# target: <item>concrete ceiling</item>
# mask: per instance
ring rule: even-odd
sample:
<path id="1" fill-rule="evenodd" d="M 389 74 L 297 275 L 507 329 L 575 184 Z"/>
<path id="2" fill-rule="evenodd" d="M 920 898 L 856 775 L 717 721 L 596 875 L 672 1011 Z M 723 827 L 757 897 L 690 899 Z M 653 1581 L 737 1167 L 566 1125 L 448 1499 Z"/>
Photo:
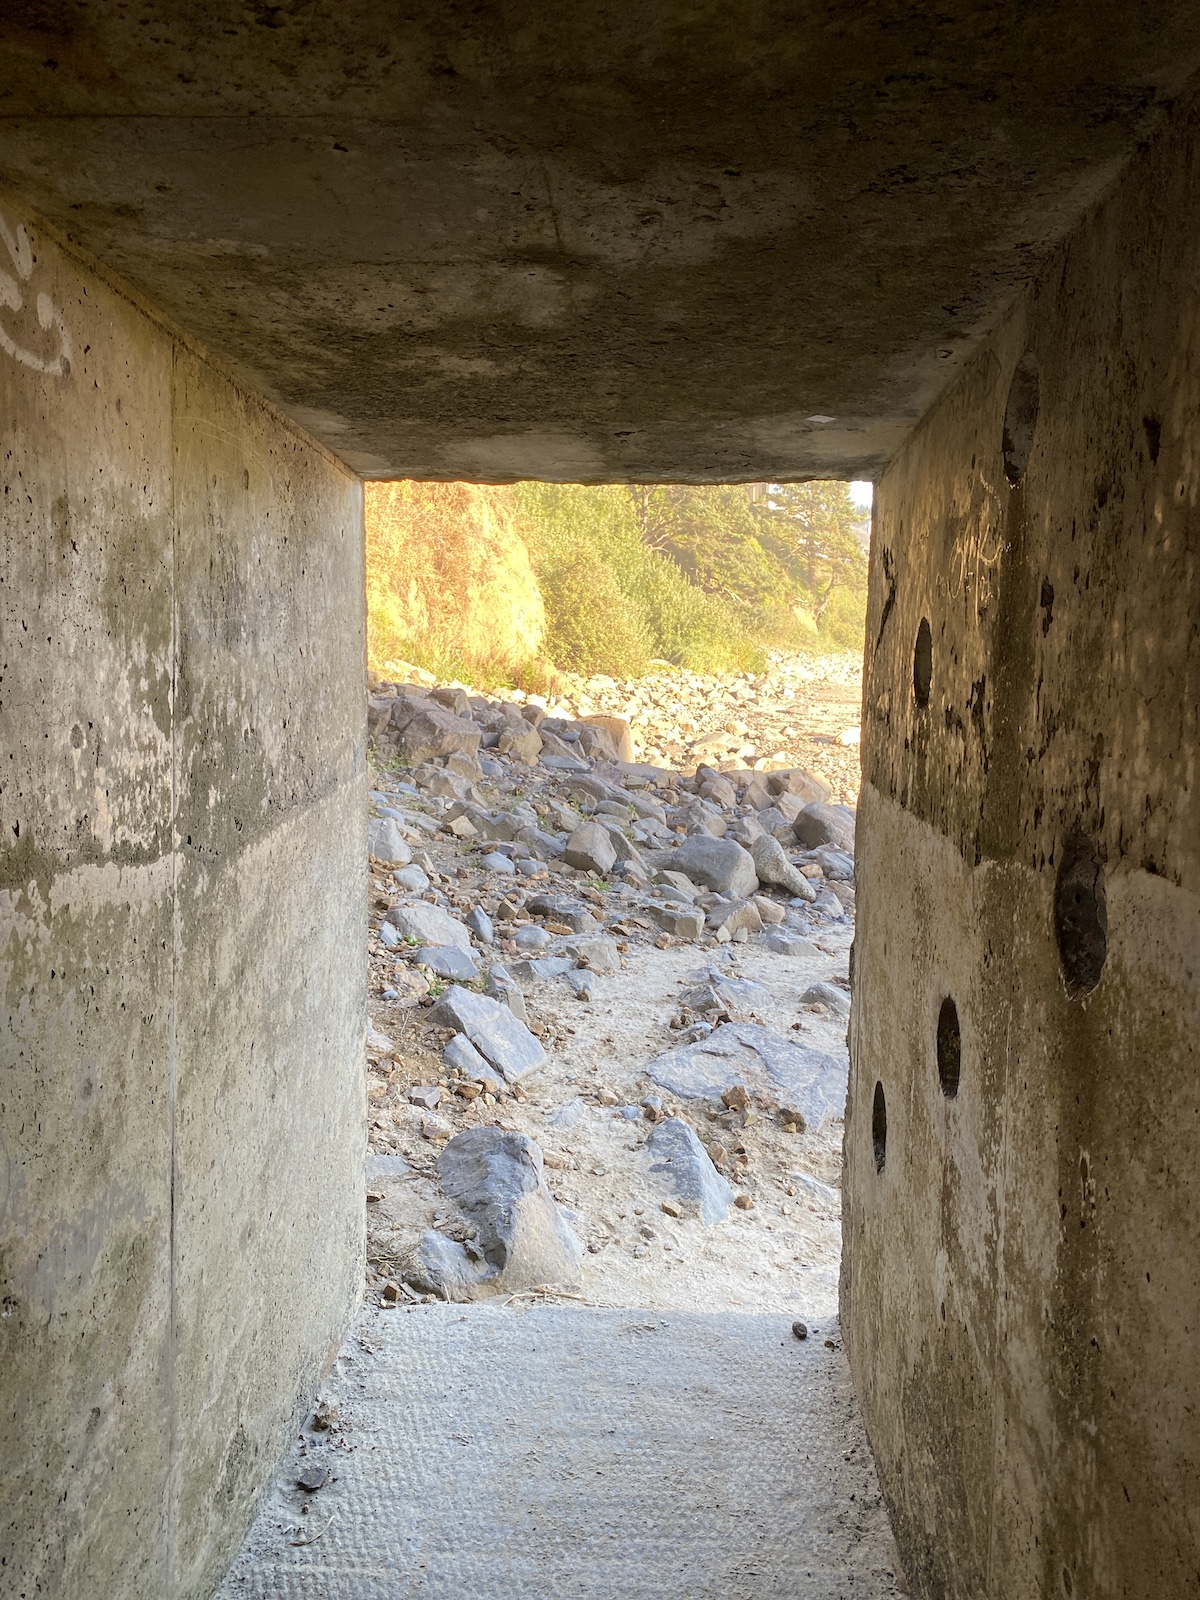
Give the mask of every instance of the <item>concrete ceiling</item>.
<path id="1" fill-rule="evenodd" d="M 12 190 L 138 289 L 364 475 L 597 481 L 872 476 L 954 373 L 1011 292 L 1086 206 L 1200 63 L 1200 8 L 1191 0 L 1142 6 L 1099 0 L 879 3 L 874 0 L 594 0 L 455 3 L 311 0 L 144 0 L 8 0 L 0 20 L 0 175 Z"/>

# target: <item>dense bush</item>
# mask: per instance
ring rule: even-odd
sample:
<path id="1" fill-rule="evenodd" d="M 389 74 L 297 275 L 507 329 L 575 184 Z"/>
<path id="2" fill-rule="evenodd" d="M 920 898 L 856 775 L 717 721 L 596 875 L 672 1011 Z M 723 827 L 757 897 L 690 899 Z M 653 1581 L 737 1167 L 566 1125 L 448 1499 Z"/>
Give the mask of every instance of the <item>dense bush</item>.
<path id="1" fill-rule="evenodd" d="M 518 503 L 533 563 L 545 596 L 550 583 L 555 597 L 547 596 L 548 646 L 556 664 L 618 676 L 636 675 L 652 657 L 699 670 L 727 670 L 753 667 L 762 660 L 763 641 L 747 634 L 746 618 L 737 607 L 690 582 L 675 560 L 643 543 L 630 490 L 624 486 L 595 488 L 528 483 L 518 487 Z M 591 616 L 601 602 L 611 612 L 613 601 L 611 586 L 594 592 L 586 582 L 568 585 L 555 575 L 586 559 L 590 572 L 597 561 L 609 571 L 622 597 L 625 628 L 646 641 L 641 650 L 630 648 L 627 670 L 583 665 L 579 654 L 569 663 L 555 652 L 554 642 L 568 634 L 573 639 L 599 631 Z"/>
<path id="2" fill-rule="evenodd" d="M 612 567 L 597 553 L 584 549 L 572 555 L 560 555 L 535 565 L 548 619 L 545 652 L 555 665 L 566 670 L 633 678 L 645 671 L 652 652 L 651 633 L 641 608 L 629 602 Z"/>
<path id="3" fill-rule="evenodd" d="M 599 607 L 601 590 L 551 577 L 575 562 L 599 560 L 610 570 L 626 602 L 625 624 L 648 637 L 648 655 L 702 672 L 759 669 L 769 647 L 808 651 L 861 647 L 865 615 L 865 562 L 848 529 L 857 518 L 843 485 L 796 485 L 756 507 L 743 486 L 620 486 L 592 488 L 529 483 L 516 489 L 522 524 L 547 605 L 549 651 L 559 665 L 620 675 L 613 668 L 582 667 L 586 655 L 577 647 L 568 661 L 557 641 L 582 639 L 602 631 L 588 615 Z M 612 589 L 605 585 L 602 604 L 612 612 Z"/>

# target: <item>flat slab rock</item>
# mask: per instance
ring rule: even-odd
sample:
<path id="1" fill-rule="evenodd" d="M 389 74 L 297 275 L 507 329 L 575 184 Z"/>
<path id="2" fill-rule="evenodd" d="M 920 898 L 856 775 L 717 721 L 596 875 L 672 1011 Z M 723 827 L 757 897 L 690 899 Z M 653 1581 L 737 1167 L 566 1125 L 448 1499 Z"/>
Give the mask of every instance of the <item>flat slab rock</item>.
<path id="1" fill-rule="evenodd" d="M 755 1023 L 725 1023 L 699 1042 L 677 1048 L 651 1061 L 645 1070 L 654 1081 L 682 1099 L 720 1099 L 724 1091 L 738 1085 L 765 1102 L 800 1115 L 808 1129 L 818 1131 L 829 1118 L 844 1115 L 848 1076 L 846 1064 L 797 1040 L 793 1040 Z"/>
<path id="2" fill-rule="evenodd" d="M 395 927 L 403 938 L 415 938 L 421 945 L 431 947 L 452 946 L 470 954 L 472 947 L 471 934 L 463 923 L 437 906 L 421 901 L 399 903 L 388 911 L 386 921 Z"/>
<path id="3" fill-rule="evenodd" d="M 414 954 L 414 963 L 425 967 L 439 977 L 471 983 L 479 976 L 479 968 L 470 954 L 454 945 L 420 947 Z"/>

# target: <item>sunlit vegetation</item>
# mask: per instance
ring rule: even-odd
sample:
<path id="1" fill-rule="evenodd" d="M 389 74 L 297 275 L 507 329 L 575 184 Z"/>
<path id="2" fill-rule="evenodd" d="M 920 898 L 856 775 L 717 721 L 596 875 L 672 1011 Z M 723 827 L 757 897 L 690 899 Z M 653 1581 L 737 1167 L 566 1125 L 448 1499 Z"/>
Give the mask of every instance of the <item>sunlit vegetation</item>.
<path id="1" fill-rule="evenodd" d="M 389 483 L 368 487 L 367 582 L 371 665 L 386 674 L 388 661 L 407 661 L 446 676 L 472 677 L 479 683 L 519 682 L 531 689 L 558 670 L 634 678 L 658 660 L 707 672 L 757 669 L 771 647 L 812 653 L 860 647 L 864 623 L 866 566 L 862 517 L 842 482 L 778 486 L 627 486 L 589 487 L 527 483 L 508 488 L 453 484 Z"/>

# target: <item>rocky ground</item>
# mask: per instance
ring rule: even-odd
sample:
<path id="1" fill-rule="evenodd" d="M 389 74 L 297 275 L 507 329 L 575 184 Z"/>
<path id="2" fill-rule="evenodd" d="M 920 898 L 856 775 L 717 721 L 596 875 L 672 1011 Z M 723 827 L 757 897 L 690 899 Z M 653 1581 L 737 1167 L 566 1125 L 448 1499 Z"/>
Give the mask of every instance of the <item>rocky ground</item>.
<path id="1" fill-rule="evenodd" d="M 374 754 L 371 830 L 369 1296 L 385 1307 L 426 1299 L 541 1298 L 549 1291 L 597 1305 L 786 1311 L 816 1328 L 835 1314 L 850 949 L 853 936 L 853 805 L 857 797 L 857 746 L 839 737 L 858 723 L 858 682 L 846 662 L 779 661 L 764 678 L 703 679 L 673 672 L 623 688 L 595 678 L 554 700 L 483 698 L 459 686 L 373 683 L 370 712 Z"/>
<path id="2" fill-rule="evenodd" d="M 721 770 L 770 766 L 808 768 L 827 783 L 833 800 L 855 805 L 859 779 L 857 740 L 861 701 L 862 655 L 850 652 L 815 659 L 773 652 L 765 674 L 701 675 L 661 663 L 657 671 L 633 681 L 562 674 L 555 695 L 529 697 L 552 717 L 575 719 L 598 713 L 617 715 L 629 721 L 634 758 L 691 773 L 702 760 Z M 433 675 L 411 668 L 411 679 L 434 686 Z"/>

